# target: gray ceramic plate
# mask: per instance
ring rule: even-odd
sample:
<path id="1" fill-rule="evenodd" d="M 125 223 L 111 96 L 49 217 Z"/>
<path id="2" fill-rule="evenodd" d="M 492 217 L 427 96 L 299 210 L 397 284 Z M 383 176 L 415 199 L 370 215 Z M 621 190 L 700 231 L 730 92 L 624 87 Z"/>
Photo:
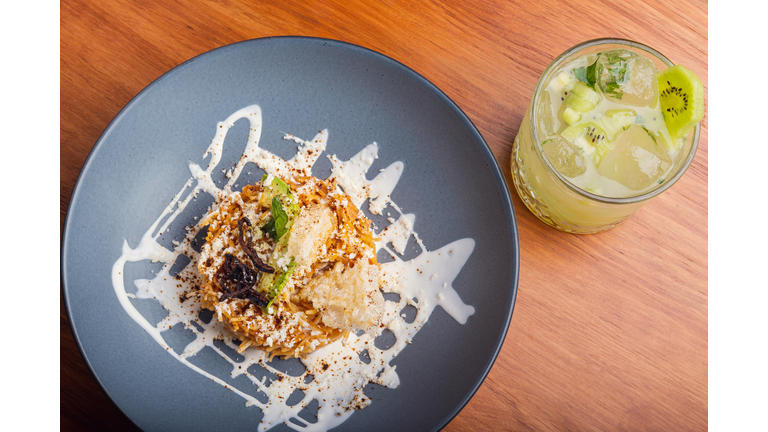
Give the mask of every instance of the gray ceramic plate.
<path id="1" fill-rule="evenodd" d="M 406 213 L 416 213 L 416 230 L 431 251 L 460 238 L 474 238 L 477 246 L 453 285 L 463 300 L 477 309 L 465 325 L 460 325 L 439 307 L 411 344 L 394 361 L 402 383 L 396 390 L 370 385 L 366 392 L 374 402 L 341 425 L 338 430 L 435 430 L 443 427 L 463 408 L 485 379 L 504 341 L 516 297 L 519 266 L 518 234 L 509 191 L 495 158 L 474 125 L 444 93 L 409 68 L 376 52 L 336 41 L 294 37 L 281 37 L 247 41 L 216 49 L 176 67 L 143 90 L 114 119 L 94 147 L 78 179 L 67 214 L 62 245 L 62 275 L 65 299 L 73 331 L 85 360 L 106 392 L 131 420 L 144 430 L 255 430 L 261 415 L 257 408 L 246 408 L 241 397 L 197 374 L 164 352 L 120 307 L 110 281 L 111 266 L 120 255 L 124 239 L 133 247 L 189 176 L 187 160 L 198 161 L 210 142 L 216 123 L 251 103 L 261 105 L 264 124 L 261 141 L 278 143 L 266 147 L 284 158 L 293 154 L 295 146 L 280 143 L 283 131 L 310 140 L 319 129 L 329 128 L 328 152 L 345 160 L 375 140 L 379 145 L 379 156 L 369 172 L 374 173 L 396 161 L 403 161 L 406 169 L 392 197 Z M 230 131 L 228 138 L 244 144 L 248 123 L 240 121 Z M 138 277 L 157 267 L 144 262 L 127 267 L 128 277 Z M 313 173 L 323 179 L 330 171 L 330 162 L 322 156 Z M 150 300 L 137 302 L 144 314 L 163 317 Z M 191 226 L 193 212 L 201 213 L 209 203 L 199 199 L 198 208 L 181 214 Z M 227 152 L 219 167 L 231 166 L 242 149 Z M 182 233 L 173 231 L 161 239 L 167 244 Z M 272 430 L 288 429 L 284 424 Z"/>

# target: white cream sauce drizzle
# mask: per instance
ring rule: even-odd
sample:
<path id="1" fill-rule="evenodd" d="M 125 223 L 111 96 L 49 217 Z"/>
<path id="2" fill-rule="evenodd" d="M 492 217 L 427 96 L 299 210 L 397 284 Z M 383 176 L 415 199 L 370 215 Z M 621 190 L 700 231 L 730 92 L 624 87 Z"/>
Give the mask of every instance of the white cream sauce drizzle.
<path id="1" fill-rule="evenodd" d="M 244 398 L 247 406 L 257 406 L 265 414 L 257 429 L 263 432 L 282 422 L 295 430 L 324 431 L 342 424 L 355 410 L 350 407 L 364 407 L 371 403 L 362 390 L 370 382 L 391 388 L 399 387 L 399 376 L 389 362 L 410 343 L 438 305 L 458 322 L 464 325 L 475 312 L 474 307 L 465 304 L 451 285 L 474 249 L 475 241 L 468 238 L 458 240 L 435 251 L 428 251 L 414 231 L 415 218 L 414 214 L 403 214 L 390 197 L 404 169 L 403 162 L 396 162 L 380 172 L 372 181 L 365 177 L 378 153 L 378 144 L 372 143 L 346 162 L 329 155 L 333 166 L 332 175 L 359 209 L 369 199 L 369 212 L 379 215 L 388 204 L 401 215 L 378 234 L 377 251 L 384 249 L 394 260 L 382 265 L 382 290 L 400 295 L 399 301 L 386 300 L 384 324 L 396 337 L 394 345 L 384 351 L 376 347 L 373 338 L 367 335 L 355 336 L 320 349 L 301 360 L 307 371 L 296 378 L 269 365 L 263 350 L 246 349 L 244 361 L 236 362 L 213 342 L 218 339 L 234 350 L 238 345 L 215 317 L 207 324 L 198 318 L 201 307 L 196 298 L 184 296 L 193 282 L 201 277 L 197 273 L 198 254 L 190 245 L 201 228 L 200 222 L 188 229 L 185 238 L 171 251 L 158 242 L 159 237 L 200 192 L 210 194 L 217 203 L 230 194 L 245 165 L 249 162 L 255 163 L 269 175 L 280 176 L 297 171 L 310 176 L 312 167 L 326 147 L 329 131 L 323 130 L 308 142 L 287 133 L 284 138 L 300 144 L 296 155 L 287 161 L 260 147 L 262 120 L 260 106 L 252 105 L 236 112 L 217 125 L 216 134 L 202 158 L 212 156 L 205 170 L 193 161 L 188 164 L 192 176 L 144 234 L 135 249 L 124 240 L 121 257 L 113 265 L 112 276 L 113 287 L 122 307 L 161 347 L 183 364 Z M 250 129 L 246 147 L 238 163 L 228 174 L 229 181 L 221 189 L 214 184 L 211 175 L 221 159 L 226 133 L 242 117 L 249 121 Z M 208 346 L 233 366 L 230 376 L 245 375 L 269 399 L 263 402 L 193 364 L 188 359 Z M 125 290 L 125 263 L 145 260 L 164 263 L 163 267 L 152 280 L 138 279 L 133 282 L 138 289 L 135 294 Z M 196 336 L 179 354 L 167 344 L 161 333 L 180 322 Z M 151 324 L 135 307 L 130 298 L 156 299 L 169 314 L 156 325 Z M 269 382 L 258 379 L 246 370 L 253 365 L 258 365 L 282 379 Z M 406 261 L 400 258 L 411 235 L 422 250 L 416 258 Z M 185 284 L 170 275 L 170 270 L 180 255 L 185 255 L 192 260 L 179 274 Z M 313 400 L 317 400 L 319 409 L 316 423 L 302 418 L 298 414 Z M 285 402 L 297 387 L 305 394 L 301 402 L 289 407 Z M 418 309 L 413 322 L 407 322 L 402 311 L 409 303 Z M 359 358 L 366 349 L 370 359 L 367 363 Z M 309 374 L 314 379 L 305 384 Z"/>

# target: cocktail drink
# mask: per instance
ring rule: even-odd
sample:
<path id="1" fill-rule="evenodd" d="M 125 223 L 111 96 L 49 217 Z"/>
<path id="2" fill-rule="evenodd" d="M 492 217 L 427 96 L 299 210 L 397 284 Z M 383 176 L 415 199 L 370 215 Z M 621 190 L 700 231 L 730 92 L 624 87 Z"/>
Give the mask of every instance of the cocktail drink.
<path id="1" fill-rule="evenodd" d="M 601 39 L 586 42 L 572 48 L 553 61 L 543 73 L 539 80 L 513 146 L 511 166 L 515 187 L 526 206 L 542 221 L 560 230 L 582 234 L 598 232 L 612 228 L 677 181 L 691 163 L 697 147 L 701 120 L 704 114 L 704 89 L 699 79 L 681 65 L 675 66 L 664 56 L 651 48 L 632 41 L 617 39 Z"/>

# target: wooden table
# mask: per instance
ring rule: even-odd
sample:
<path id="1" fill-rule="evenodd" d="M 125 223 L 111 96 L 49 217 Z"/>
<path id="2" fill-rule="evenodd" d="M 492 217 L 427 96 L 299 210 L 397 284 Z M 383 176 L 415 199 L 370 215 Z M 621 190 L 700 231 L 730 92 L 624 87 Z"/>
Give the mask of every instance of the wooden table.
<path id="1" fill-rule="evenodd" d="M 402 0 L 250 1 L 188 2 L 164 0 L 63 0 L 61 10 L 61 226 L 77 175 L 97 138 L 120 109 L 157 77 L 193 56 L 236 41 L 278 35 L 301 35 L 337 39 L 370 48 L 404 63 L 438 86 L 464 110 L 486 139 L 512 185 L 508 170 L 511 146 L 539 75 L 553 58 L 577 42 L 607 35 L 642 41 L 694 71 L 708 87 L 707 2 L 697 0 L 621 2 L 621 8 L 603 0 L 584 2 L 545 0 L 406 1 Z M 706 430 L 708 414 L 708 306 L 707 266 L 708 120 L 704 118 L 698 152 L 687 174 L 668 191 L 617 228 L 599 235 L 579 236 L 561 233 L 537 221 L 512 190 L 520 237 L 521 269 L 517 302 L 508 335 L 494 367 L 476 395 L 446 430 Z M 60 322 L 61 346 L 61 426 L 63 430 L 127 430 L 135 428 L 108 399 L 90 374 L 75 345 L 62 301 Z"/>

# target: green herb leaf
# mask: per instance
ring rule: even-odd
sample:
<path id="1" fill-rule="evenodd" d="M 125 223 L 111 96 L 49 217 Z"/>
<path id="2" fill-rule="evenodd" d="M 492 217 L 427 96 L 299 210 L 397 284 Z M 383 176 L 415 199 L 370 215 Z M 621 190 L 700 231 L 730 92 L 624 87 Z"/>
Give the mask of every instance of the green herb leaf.
<path id="1" fill-rule="evenodd" d="M 586 71 L 587 84 L 594 89 L 596 84 L 599 71 L 597 67 L 598 63 L 596 62 L 589 66 Z"/>
<path id="2" fill-rule="evenodd" d="M 623 92 L 619 90 L 621 88 L 618 84 L 613 82 L 608 82 L 603 90 L 604 93 L 612 95 L 618 99 L 622 99 L 623 95 Z"/>
<path id="3" fill-rule="evenodd" d="M 290 187 L 284 181 L 274 176 L 271 183 L 265 186 L 265 192 L 267 196 L 272 198 L 271 206 L 272 216 L 265 225 L 261 227 L 262 231 L 277 241 L 279 241 L 290 229 L 292 225 L 292 221 L 297 217 L 300 211 L 300 207 L 296 201 Z M 266 174 L 262 178 L 262 182 L 267 178 Z"/>
<path id="4" fill-rule="evenodd" d="M 276 235 L 275 222 L 274 218 L 270 218 L 266 224 L 262 227 L 261 228 L 263 232 L 274 239 L 276 238 Z"/>
<path id="5" fill-rule="evenodd" d="M 268 294 L 269 302 L 265 308 L 266 312 L 270 314 L 273 313 L 271 306 L 276 299 L 278 298 L 288 281 L 294 270 L 297 265 L 294 261 L 294 257 L 291 257 L 291 260 L 285 272 L 284 272 L 277 277 L 272 285 L 269 290 Z"/>
<path id="6" fill-rule="evenodd" d="M 656 146 L 658 146 L 658 143 L 656 138 L 654 134 L 643 125 L 641 125 L 641 126 L 653 141 Z"/>
<path id="7" fill-rule="evenodd" d="M 295 199 L 291 188 L 281 179 L 274 176 L 270 184 L 264 186 L 264 192 L 266 195 L 267 199 L 271 199 L 277 196 L 283 196 L 289 198 L 285 202 L 290 204 L 286 209 L 286 211 L 290 211 L 291 217 L 295 217 L 300 210 L 300 208 Z M 262 183 L 266 179 L 267 175 L 262 176 Z"/>
<path id="8" fill-rule="evenodd" d="M 589 84 L 588 82 L 587 75 L 587 71 L 585 67 L 574 68 L 574 74 L 577 80 L 578 80 L 585 83 L 585 84 Z"/>
<path id="9" fill-rule="evenodd" d="M 623 98 L 623 93 L 620 89 L 627 82 L 629 78 L 627 61 L 616 53 L 600 54 L 605 59 L 605 63 L 601 63 L 596 78 L 599 76 L 606 76 L 606 80 L 600 80 L 600 87 L 603 93 L 610 95 L 618 99 Z"/>
<path id="10" fill-rule="evenodd" d="M 277 196 L 273 198 L 271 207 L 272 215 L 272 219 L 274 220 L 275 232 L 276 235 L 273 238 L 278 241 L 288 230 L 287 225 L 290 219 L 288 215 L 283 207 L 280 197 Z"/>
<path id="11" fill-rule="evenodd" d="M 595 84 L 597 81 L 598 72 L 597 67 L 599 66 L 596 62 L 586 67 L 580 67 L 574 69 L 574 74 L 578 81 L 580 81 L 595 89 Z"/>

